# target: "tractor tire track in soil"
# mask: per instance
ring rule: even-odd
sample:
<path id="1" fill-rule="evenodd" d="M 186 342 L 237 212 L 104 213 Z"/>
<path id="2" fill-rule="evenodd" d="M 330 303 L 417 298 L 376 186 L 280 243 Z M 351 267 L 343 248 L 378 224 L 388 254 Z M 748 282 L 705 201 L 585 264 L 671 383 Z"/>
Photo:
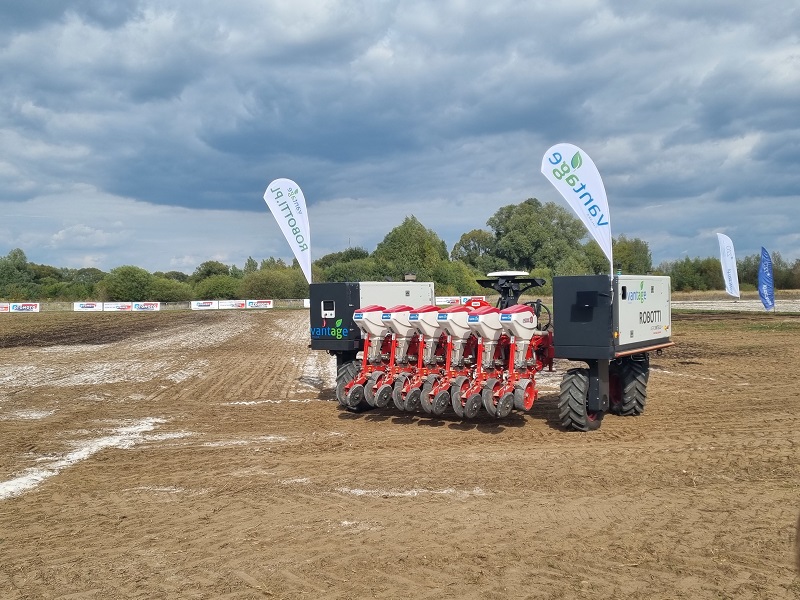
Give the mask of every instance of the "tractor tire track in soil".
<path id="1" fill-rule="evenodd" d="M 557 422 L 557 384 L 570 363 L 557 360 L 555 372 L 538 377 L 541 394 L 530 413 L 495 422 L 485 415 L 473 422 L 401 414 L 390 408 L 355 415 L 341 410 L 333 398 L 334 358 L 308 349 L 306 310 L 269 310 L 96 315 L 82 313 L 3 316 L 0 321 L 0 595 L 5 598 L 540 598 L 799 598 L 800 584 L 793 566 L 795 530 L 800 503 L 800 397 L 794 382 L 799 353 L 800 315 L 674 314 L 675 346 L 652 358 L 646 413 L 637 418 L 605 417 L 601 430 L 585 434 L 562 431 Z"/>

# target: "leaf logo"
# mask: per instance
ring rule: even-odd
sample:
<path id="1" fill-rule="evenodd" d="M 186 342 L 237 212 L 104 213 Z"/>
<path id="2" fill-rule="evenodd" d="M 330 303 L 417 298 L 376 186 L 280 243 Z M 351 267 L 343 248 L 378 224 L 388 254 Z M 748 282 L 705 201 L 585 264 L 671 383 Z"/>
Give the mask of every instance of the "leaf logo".
<path id="1" fill-rule="evenodd" d="M 580 152 L 578 152 L 572 157 L 571 161 L 571 165 L 573 169 L 577 169 L 582 166 L 583 161 Z"/>
<path id="2" fill-rule="evenodd" d="M 337 319 L 335 323 L 335 327 L 337 328 L 341 327 L 342 323 L 342 319 Z"/>

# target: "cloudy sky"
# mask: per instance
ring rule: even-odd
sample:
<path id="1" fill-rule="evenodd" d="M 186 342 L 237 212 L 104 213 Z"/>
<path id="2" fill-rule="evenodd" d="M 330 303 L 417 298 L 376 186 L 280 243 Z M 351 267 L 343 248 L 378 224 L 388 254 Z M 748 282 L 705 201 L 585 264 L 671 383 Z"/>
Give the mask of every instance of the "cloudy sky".
<path id="1" fill-rule="evenodd" d="M 21 247 L 30 261 L 62 267 L 111 269 L 123 265 L 189 272 L 207 259 L 243 266 L 245 259 L 292 256 L 262 197 L 270 180 L 286 177 L 299 183 L 309 204 L 313 258 L 358 245 L 370 251 L 407 216 L 414 215 L 452 248 L 463 232 L 483 227 L 499 207 L 534 197 L 568 206 L 539 170 L 544 151 L 557 142 L 578 144 L 597 164 L 607 188 L 613 234 L 647 240 L 655 262 L 718 255 L 716 231 L 731 236 L 738 257 L 759 253 L 761 245 L 791 261 L 800 256 L 800 6 L 783 0 L 653 0 L 577 0 L 557 3 L 534 0 L 85 0 L 37 0 L 0 2 L 0 256 Z"/>

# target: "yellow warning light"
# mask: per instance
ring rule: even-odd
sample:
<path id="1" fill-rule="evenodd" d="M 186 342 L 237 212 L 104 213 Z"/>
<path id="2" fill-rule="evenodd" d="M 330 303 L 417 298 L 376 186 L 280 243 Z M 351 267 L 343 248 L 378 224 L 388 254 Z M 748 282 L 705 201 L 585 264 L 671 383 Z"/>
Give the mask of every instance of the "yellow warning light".
<path id="1" fill-rule="evenodd" d="M 618 331 L 614 331 L 613 336 L 616 339 L 620 338 L 619 337 L 619 333 Z"/>

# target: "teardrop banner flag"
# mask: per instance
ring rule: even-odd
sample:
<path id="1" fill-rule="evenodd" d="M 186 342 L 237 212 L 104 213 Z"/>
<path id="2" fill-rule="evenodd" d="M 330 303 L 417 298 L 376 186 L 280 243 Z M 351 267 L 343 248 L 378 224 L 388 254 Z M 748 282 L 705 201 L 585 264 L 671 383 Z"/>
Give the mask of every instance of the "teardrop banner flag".
<path id="1" fill-rule="evenodd" d="M 771 258 L 766 249 L 762 246 L 761 251 L 761 258 L 758 276 L 758 285 L 759 293 L 762 303 L 766 311 L 773 310 L 775 306 L 773 270 Z"/>
<path id="2" fill-rule="evenodd" d="M 271 181 L 264 194 L 264 199 L 290 246 L 308 282 L 311 283 L 311 260 L 309 224 L 305 198 L 299 186 L 292 180 L 282 178 Z"/>
<path id="3" fill-rule="evenodd" d="M 612 240 L 609 211 L 606 193 L 599 171 L 590 157 L 578 147 L 567 143 L 559 143 L 548 149 L 542 160 L 541 171 L 565 199 L 582 221 L 590 233 L 600 246 L 609 261 L 611 274 L 613 274 Z"/>
<path id="4" fill-rule="evenodd" d="M 729 237 L 725 234 L 717 233 L 720 251 L 720 260 L 727 293 L 734 297 L 739 298 L 740 296 L 737 267 L 733 243 Z"/>

